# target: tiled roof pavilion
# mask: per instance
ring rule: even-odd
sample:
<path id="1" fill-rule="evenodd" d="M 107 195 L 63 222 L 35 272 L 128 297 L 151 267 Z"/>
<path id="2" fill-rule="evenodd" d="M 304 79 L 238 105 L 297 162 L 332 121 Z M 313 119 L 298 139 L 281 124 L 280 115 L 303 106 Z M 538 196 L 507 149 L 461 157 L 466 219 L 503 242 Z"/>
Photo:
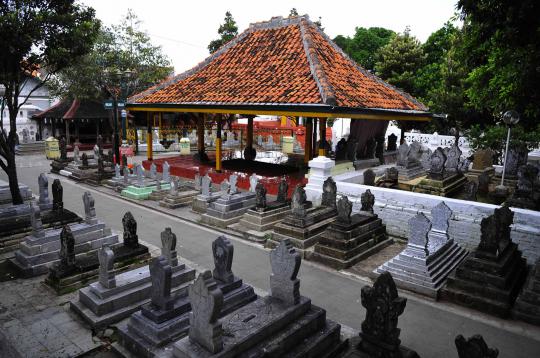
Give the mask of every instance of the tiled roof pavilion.
<path id="1" fill-rule="evenodd" d="M 427 107 L 408 94 L 390 85 L 361 67 L 350 58 L 306 16 L 285 18 L 277 17 L 267 22 L 255 23 L 194 68 L 171 78 L 130 98 L 127 106 L 132 110 L 169 112 L 167 111 L 248 114 L 297 115 L 311 117 L 342 117 L 390 120 L 429 120 L 431 116 Z"/>

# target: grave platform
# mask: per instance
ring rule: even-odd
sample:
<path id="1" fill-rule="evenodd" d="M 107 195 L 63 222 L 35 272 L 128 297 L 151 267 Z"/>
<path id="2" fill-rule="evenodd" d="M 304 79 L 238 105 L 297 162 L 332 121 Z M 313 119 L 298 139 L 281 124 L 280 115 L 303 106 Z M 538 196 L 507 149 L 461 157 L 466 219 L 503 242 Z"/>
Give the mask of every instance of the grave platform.
<path id="1" fill-rule="evenodd" d="M 526 281 L 521 292 L 516 300 L 512 313 L 512 317 L 535 325 L 540 325 L 540 260 L 538 260 L 535 265 L 531 268 Z"/>
<path id="2" fill-rule="evenodd" d="M 73 160 L 73 158 L 62 159 L 58 158 L 59 159 L 54 159 L 50 164 L 51 168 L 50 172 L 52 173 L 59 174 L 61 170 L 65 169 Z"/>
<path id="3" fill-rule="evenodd" d="M 271 237 L 266 241 L 265 247 L 274 248 L 284 239 L 290 239 L 293 246 L 297 248 L 303 258 L 306 251 L 317 243 L 322 233 L 328 225 L 335 221 L 337 213 L 336 209 L 330 207 L 321 206 L 308 209 L 305 217 L 298 217 L 293 214 L 289 214 L 279 223 L 274 228 L 274 232 Z"/>
<path id="4" fill-rule="evenodd" d="M 419 182 L 413 189 L 414 192 L 422 193 L 446 197 L 452 196 L 460 193 L 463 189 L 468 179 L 464 176 L 459 174 L 454 174 L 441 180 L 431 179 L 429 176 Z"/>
<path id="5" fill-rule="evenodd" d="M 45 281 L 46 284 L 53 289 L 59 296 L 76 290 L 98 279 L 99 273 L 99 261 L 97 255 L 97 251 L 93 251 L 84 255 L 80 255 L 76 260 L 75 267 L 71 270 L 65 272 L 57 268 L 56 264 L 49 269 L 49 274 Z M 150 257 L 148 249 L 145 245 L 140 244 L 135 248 L 128 247 L 120 244 L 110 246 L 114 254 L 114 267 L 115 273 L 119 273 L 137 268 L 147 264 Z"/>
<path id="6" fill-rule="evenodd" d="M 242 233 L 243 237 L 248 240 L 260 243 L 264 243 L 272 233 L 274 226 L 278 224 L 284 217 L 290 213 L 290 202 L 272 202 L 267 204 L 267 208 L 250 208 L 242 217 L 239 222 L 229 226 L 230 229 Z"/>
<path id="7" fill-rule="evenodd" d="M 314 252 L 306 257 L 310 260 L 318 262 L 339 270 L 351 267 L 363 259 L 372 255 L 394 242 L 386 235 L 386 227 L 377 215 L 362 212 L 357 214 L 352 215 L 349 223 L 336 220 L 328 226 L 324 232 L 320 236 L 319 241 L 314 248 Z"/>
<path id="8" fill-rule="evenodd" d="M 148 199 L 151 193 L 157 189 L 156 184 L 152 185 L 144 186 L 140 187 L 135 185 L 130 185 L 121 191 L 121 196 L 137 200 L 144 200 Z M 170 184 L 163 184 L 161 189 L 170 189 Z"/>
<path id="9" fill-rule="evenodd" d="M 116 287 L 112 288 L 105 288 L 98 282 L 91 283 L 90 285 L 79 290 L 79 299 L 70 302 L 70 308 L 77 313 L 93 328 L 102 328 L 115 323 L 129 316 L 133 313 L 139 310 L 141 306 L 149 302 L 151 293 L 151 285 L 150 274 L 148 265 L 116 275 Z M 195 271 L 184 264 L 179 263 L 178 265 L 172 267 L 172 278 L 171 282 L 172 294 L 185 295 L 188 287 L 191 282 L 195 277 Z"/>
<path id="10" fill-rule="evenodd" d="M 106 167 L 101 173 L 99 170 L 93 171 L 85 181 L 88 184 L 94 186 L 99 186 L 106 181 L 107 181 L 114 177 L 114 170 L 109 167 Z"/>
<path id="11" fill-rule="evenodd" d="M 223 193 L 217 192 L 213 193 L 209 193 L 211 195 L 199 194 L 193 197 L 192 202 L 192 210 L 197 213 L 204 214 L 207 210 L 210 204 L 218 199 L 219 199 L 222 194 Z"/>
<path id="12" fill-rule="evenodd" d="M 268 296 L 259 299 L 220 319 L 223 328 L 223 350 L 216 354 L 212 354 L 198 344 L 185 337 L 174 344 L 174 357 L 179 358 L 233 357 L 248 357 L 257 356 L 264 352 L 265 356 L 274 357 L 336 357 L 342 352 L 346 344 L 340 341 L 340 325 L 326 318 L 326 311 L 313 305 L 308 298 L 301 297 L 298 304 L 287 306 L 281 300 Z"/>
<path id="13" fill-rule="evenodd" d="M 239 221 L 245 212 L 255 205 L 255 193 L 251 192 L 237 192 L 239 193 L 221 195 L 218 199 L 210 203 L 205 213 L 201 217 L 201 222 L 210 225 L 225 228 L 230 225 Z"/>
<path id="14" fill-rule="evenodd" d="M 12 198 L 9 183 L 0 179 L 0 205 L 6 205 L 4 204 L 11 205 L 12 203 Z M 26 201 L 33 199 L 32 192 L 27 185 L 19 183 L 19 190 L 23 200 Z"/>
<path id="15" fill-rule="evenodd" d="M 461 305 L 504 318 L 509 317 L 511 308 L 526 278 L 526 262 L 516 244 L 510 242 L 497 259 L 490 259 L 478 254 L 478 250 L 468 256 L 448 277 L 446 286 L 441 291 L 441 298 Z"/>
<path id="16" fill-rule="evenodd" d="M 424 167 L 419 163 L 417 163 L 409 167 L 397 166 L 398 172 L 398 181 L 401 182 L 407 182 L 412 180 L 426 175 L 426 171 Z"/>
<path id="17" fill-rule="evenodd" d="M 171 193 L 167 194 L 159 203 L 159 206 L 165 207 L 170 209 L 174 209 L 185 206 L 192 205 L 195 197 L 200 194 L 198 190 L 190 189 L 178 189 L 176 193 L 171 194 Z"/>

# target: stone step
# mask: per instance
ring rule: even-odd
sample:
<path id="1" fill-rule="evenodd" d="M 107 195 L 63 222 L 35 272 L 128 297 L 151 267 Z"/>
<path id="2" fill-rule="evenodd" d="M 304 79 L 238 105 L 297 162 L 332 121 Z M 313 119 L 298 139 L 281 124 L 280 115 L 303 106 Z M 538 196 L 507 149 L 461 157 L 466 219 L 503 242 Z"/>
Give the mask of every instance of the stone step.
<path id="1" fill-rule="evenodd" d="M 335 353 L 337 354 L 346 347 L 340 341 L 340 334 L 341 326 L 331 320 L 327 320 L 325 326 L 309 338 L 304 340 L 301 344 L 297 345 L 293 350 L 282 356 L 284 358 L 325 357 L 336 357 Z"/>
<path id="2" fill-rule="evenodd" d="M 352 247 L 344 250 L 324 245 L 328 242 L 324 240 L 324 233 L 321 237 L 318 244 L 315 247 L 315 251 L 321 253 L 334 257 L 345 260 L 347 260 L 357 255 L 382 241 L 386 240 L 386 235 L 383 231 L 378 233 L 374 232 L 369 237 L 365 237 L 362 242 L 358 242 L 355 247 Z"/>
<path id="3" fill-rule="evenodd" d="M 517 245 L 511 242 L 504 251 L 502 255 L 498 259 L 494 260 L 478 257 L 476 251 L 471 254 L 470 259 L 465 262 L 463 266 L 473 270 L 477 270 L 496 275 L 507 272 L 510 265 L 512 265 L 515 258 L 517 256 L 521 257 L 521 253 L 518 249 Z"/>
<path id="4" fill-rule="evenodd" d="M 370 240 L 374 237 L 386 234 L 386 226 L 380 226 L 376 228 L 357 236 L 351 238 L 347 240 L 336 239 L 329 231 L 327 228 L 321 235 L 320 244 L 336 250 L 343 251 L 348 251 L 365 244 L 365 242 Z"/>
<path id="5" fill-rule="evenodd" d="M 526 264 L 525 260 L 520 254 L 515 257 L 512 265 L 506 271 L 499 275 L 494 274 L 479 270 L 474 270 L 466 266 L 467 262 L 475 259 L 470 256 L 456 270 L 457 277 L 473 282 L 484 285 L 487 284 L 500 289 L 504 289 L 510 287 L 513 283 L 517 271 L 521 271 Z"/>

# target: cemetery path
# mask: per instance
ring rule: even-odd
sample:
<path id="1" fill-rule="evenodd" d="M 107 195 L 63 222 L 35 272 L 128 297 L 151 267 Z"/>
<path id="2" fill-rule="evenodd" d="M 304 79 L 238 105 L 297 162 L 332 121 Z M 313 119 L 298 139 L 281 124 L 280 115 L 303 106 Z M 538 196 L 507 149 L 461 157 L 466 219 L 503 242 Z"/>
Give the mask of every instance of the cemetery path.
<path id="1" fill-rule="evenodd" d="M 540 329 L 521 322 L 502 320 L 440 302 L 431 302 L 411 295 L 401 294 L 409 298 L 404 314 L 399 319 L 402 343 L 420 353 L 422 357 L 457 357 L 454 341 L 455 335 L 462 334 L 467 337 L 476 334 L 482 334 L 488 345 L 499 349 L 501 357 L 520 357 L 527 358 L 540 356 Z M 220 233 L 193 223 L 158 212 L 97 191 L 62 178 L 64 189 L 64 207 L 83 216 L 82 194 L 88 189 L 94 197 L 97 216 L 115 230 L 122 231 L 121 218 L 127 210 L 131 211 L 138 223 L 138 238 L 160 247 L 160 233 L 166 227 L 171 227 L 178 237 L 178 255 L 195 264 L 195 268 L 213 268 L 211 243 Z M 338 272 L 304 261 L 300 269 L 301 293 L 305 296 L 311 298 L 313 303 L 327 310 L 328 317 L 350 327 L 359 330 L 366 313 L 360 303 L 360 289 L 369 282 L 358 277 Z M 267 250 L 232 236 L 235 249 L 233 271 L 246 282 L 261 290 L 267 291 L 269 287 L 270 264 Z M 49 162 L 41 156 L 18 157 L 20 182 L 27 184 L 34 193 L 38 193 L 37 178 L 40 172 L 49 172 Z M 5 174 L 1 171 L 0 178 L 5 179 Z"/>

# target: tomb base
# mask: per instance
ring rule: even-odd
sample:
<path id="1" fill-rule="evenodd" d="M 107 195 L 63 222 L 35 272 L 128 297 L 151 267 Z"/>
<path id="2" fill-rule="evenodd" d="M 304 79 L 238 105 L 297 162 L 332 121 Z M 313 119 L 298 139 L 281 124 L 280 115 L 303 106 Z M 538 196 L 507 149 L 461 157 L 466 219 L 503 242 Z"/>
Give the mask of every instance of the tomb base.
<path id="1" fill-rule="evenodd" d="M 85 182 L 90 185 L 95 186 L 99 186 L 106 181 L 110 179 L 114 176 L 114 170 L 109 169 L 107 168 L 102 172 L 96 171 L 92 172 L 88 178 Z"/>
<path id="2" fill-rule="evenodd" d="M 431 179 L 428 177 L 422 180 L 413 188 L 413 192 L 423 193 L 428 194 L 446 197 L 456 194 L 460 193 L 463 189 L 468 179 L 464 176 L 459 174 L 455 174 L 441 180 Z"/>
<path id="3" fill-rule="evenodd" d="M 243 237 L 248 240 L 263 243 L 268 239 L 274 226 L 278 224 L 284 217 L 290 213 L 290 203 L 273 202 L 268 204 L 268 206 L 264 209 L 250 208 L 243 216 L 238 223 L 230 225 L 229 228 L 238 232 L 242 233 Z"/>
<path id="4" fill-rule="evenodd" d="M 361 337 L 355 337 L 351 338 L 349 343 L 350 347 L 345 354 L 340 357 L 343 358 L 370 358 L 377 357 L 377 355 L 370 352 L 372 350 L 381 351 L 381 347 L 377 347 L 374 349 L 369 349 L 374 345 L 366 339 L 363 340 Z M 404 346 L 400 345 L 399 347 L 393 350 L 388 349 L 388 353 L 387 357 L 414 358 L 419 358 L 419 355 L 414 351 Z"/>
<path id="5" fill-rule="evenodd" d="M 461 305 L 504 318 L 510 316 L 510 310 L 521 288 L 526 277 L 526 263 L 515 243 L 510 243 L 497 259 L 488 259 L 476 256 L 476 252 L 469 255 L 448 277 L 446 286 L 440 292 L 441 298 Z"/>
<path id="6" fill-rule="evenodd" d="M 523 289 L 516 300 L 512 313 L 513 318 L 517 319 L 536 325 L 540 325 L 540 261 L 537 261 L 530 271 Z"/>
<path id="7" fill-rule="evenodd" d="M 369 159 L 365 159 L 355 160 L 354 162 L 354 166 L 355 170 L 370 168 L 380 165 L 380 160 L 376 158 L 373 158 Z"/>
<path id="8" fill-rule="evenodd" d="M 210 204 L 211 203 L 217 200 L 221 195 L 220 193 L 212 193 L 209 195 L 200 194 L 195 196 L 192 201 L 192 209 L 193 211 L 201 214 L 206 213 L 207 210 Z"/>
<path id="9" fill-rule="evenodd" d="M 185 206 L 191 205 L 193 202 L 195 197 L 200 194 L 198 190 L 186 190 L 184 191 L 179 191 L 175 194 L 168 194 L 159 202 L 159 206 L 165 207 L 170 209 L 174 209 Z"/>
<path id="10" fill-rule="evenodd" d="M 73 159 L 71 158 L 67 158 L 69 159 L 55 159 L 50 163 L 51 168 L 50 172 L 52 173 L 59 174 L 60 170 L 62 170 L 68 166 Z"/>
<path id="11" fill-rule="evenodd" d="M 483 174 L 486 173 L 491 177 L 494 175 L 495 171 L 494 167 L 489 167 L 482 170 L 476 169 L 471 169 L 465 173 L 463 174 L 467 177 L 469 181 L 474 181 L 478 183 L 478 177 Z"/>
<path id="12" fill-rule="evenodd" d="M 412 180 L 426 175 L 426 171 L 422 165 L 418 164 L 407 168 L 398 166 L 397 168 L 398 170 L 398 181 L 400 182 L 404 182 Z"/>
<path id="13" fill-rule="evenodd" d="M 201 222 L 213 226 L 224 228 L 239 221 L 248 210 L 255 205 L 255 194 L 251 192 L 243 192 L 241 193 L 229 194 L 223 195 L 219 198 L 211 203 L 204 214 L 201 217 Z"/>
<path id="14" fill-rule="evenodd" d="M 137 187 L 139 186 L 131 185 L 121 191 L 121 195 L 128 198 L 138 200 L 144 200 L 148 199 L 151 193 L 156 190 L 156 185 Z M 170 189 L 170 184 L 163 184 L 161 189 Z"/>
<path id="15" fill-rule="evenodd" d="M 352 215 L 350 223 L 344 223 L 337 220 L 329 225 L 321 235 L 318 242 L 314 248 L 314 252 L 309 255 L 307 259 L 318 262 L 339 270 L 351 267 L 360 261 L 376 253 L 392 243 L 392 239 L 388 238 L 385 225 L 382 224 L 382 220 L 372 214 L 363 213 Z"/>

